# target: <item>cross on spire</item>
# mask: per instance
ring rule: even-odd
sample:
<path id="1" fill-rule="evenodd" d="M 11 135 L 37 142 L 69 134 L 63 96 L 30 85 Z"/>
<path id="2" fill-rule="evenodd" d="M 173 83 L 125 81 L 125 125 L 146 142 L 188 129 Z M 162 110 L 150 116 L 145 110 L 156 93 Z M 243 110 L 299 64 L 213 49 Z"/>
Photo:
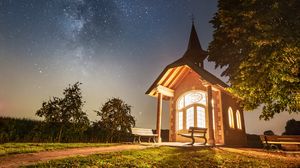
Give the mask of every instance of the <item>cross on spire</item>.
<path id="1" fill-rule="evenodd" d="M 191 17 L 192 24 L 194 24 L 194 22 L 195 18 L 193 13 L 192 12 Z"/>

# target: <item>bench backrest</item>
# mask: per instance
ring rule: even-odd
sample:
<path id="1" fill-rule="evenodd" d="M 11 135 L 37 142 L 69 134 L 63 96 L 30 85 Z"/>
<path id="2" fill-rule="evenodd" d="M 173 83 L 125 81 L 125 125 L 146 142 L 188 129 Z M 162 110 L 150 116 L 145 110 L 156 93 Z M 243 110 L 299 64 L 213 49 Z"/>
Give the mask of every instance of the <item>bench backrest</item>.
<path id="1" fill-rule="evenodd" d="M 193 127 L 189 127 L 189 128 L 188 132 L 190 133 L 194 132 L 192 133 L 206 133 L 207 132 L 207 128 Z"/>
<path id="2" fill-rule="evenodd" d="M 286 135 L 281 136 L 271 135 L 261 135 L 260 137 L 262 142 L 266 141 L 281 142 L 300 142 L 300 136 Z"/>
<path id="3" fill-rule="evenodd" d="M 153 133 L 152 129 L 140 128 L 132 128 L 132 134 L 137 135 L 153 135 Z"/>

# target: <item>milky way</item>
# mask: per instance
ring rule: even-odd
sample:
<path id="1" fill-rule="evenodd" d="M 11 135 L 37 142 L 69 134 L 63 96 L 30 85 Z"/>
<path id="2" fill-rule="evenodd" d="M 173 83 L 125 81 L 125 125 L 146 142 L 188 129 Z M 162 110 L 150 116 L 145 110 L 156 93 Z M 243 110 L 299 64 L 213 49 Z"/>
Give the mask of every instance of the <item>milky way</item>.
<path id="1" fill-rule="evenodd" d="M 91 120 L 97 119 L 93 110 L 97 110 L 109 97 L 120 97 L 133 106 L 132 113 L 136 117 L 138 126 L 149 127 L 155 127 L 155 99 L 147 96 L 144 93 L 166 65 L 181 57 L 187 46 L 187 42 L 191 25 L 191 13 L 196 17 L 195 22 L 200 40 L 205 50 L 212 38 L 213 29 L 209 22 L 217 9 L 217 0 L 0 0 L 0 116 L 7 116 L 36 118 L 35 111 L 40 108 L 42 101 L 54 96 L 61 96 L 63 88 L 77 81 L 82 82 L 83 95 L 86 102 L 85 109 Z M 221 71 L 213 69 L 214 64 L 205 62 L 205 67 L 218 77 Z M 168 128 L 168 115 L 166 107 L 163 114 L 163 127 Z M 256 122 L 257 112 L 254 117 Z"/>

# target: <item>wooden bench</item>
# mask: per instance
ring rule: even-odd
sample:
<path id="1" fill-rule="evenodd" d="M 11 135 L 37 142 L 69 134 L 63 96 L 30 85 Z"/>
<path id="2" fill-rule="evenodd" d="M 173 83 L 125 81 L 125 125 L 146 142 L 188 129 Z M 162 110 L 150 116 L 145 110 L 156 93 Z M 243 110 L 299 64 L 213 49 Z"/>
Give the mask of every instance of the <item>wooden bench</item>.
<path id="1" fill-rule="evenodd" d="M 193 145 L 195 142 L 195 138 L 202 138 L 206 141 L 202 144 L 206 144 L 207 142 L 206 135 L 207 129 L 205 128 L 194 127 L 190 127 L 188 131 L 188 134 L 178 134 L 180 135 L 187 138 L 191 138 L 192 139 L 192 143 L 189 145 Z"/>
<path id="2" fill-rule="evenodd" d="M 279 149 L 280 145 L 300 145 L 300 136 L 286 135 L 281 136 L 271 135 L 260 135 L 260 138 L 265 149 Z"/>
<path id="3" fill-rule="evenodd" d="M 158 135 L 159 134 L 154 134 L 152 130 L 153 129 L 139 128 L 132 128 L 132 133 L 134 136 L 133 143 L 135 143 L 136 139 L 137 138 L 138 138 L 138 142 L 141 143 L 141 137 L 148 137 L 148 142 L 152 141 L 150 140 L 152 139 L 154 143 L 156 143 L 155 139 Z"/>

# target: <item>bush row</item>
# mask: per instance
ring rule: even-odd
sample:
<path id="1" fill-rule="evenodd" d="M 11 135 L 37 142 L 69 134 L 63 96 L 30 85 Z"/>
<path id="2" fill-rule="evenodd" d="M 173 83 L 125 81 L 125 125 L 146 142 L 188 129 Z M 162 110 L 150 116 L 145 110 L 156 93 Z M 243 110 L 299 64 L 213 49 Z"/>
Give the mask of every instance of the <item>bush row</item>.
<path id="1" fill-rule="evenodd" d="M 6 117 L 0 117 L 0 143 L 11 142 L 58 142 L 57 135 L 58 130 L 59 132 L 60 124 L 58 123 L 46 123 L 42 121 L 27 119 L 22 119 Z M 73 129 L 73 125 L 71 124 L 64 126 L 62 134 L 61 142 L 106 142 L 111 140 L 106 138 L 108 133 L 99 123 L 95 123 L 95 122 L 90 124 L 86 130 L 82 132 L 74 131 Z M 111 142 L 130 141 L 132 138 L 130 133 L 119 132 L 115 132 L 115 135 Z"/>

